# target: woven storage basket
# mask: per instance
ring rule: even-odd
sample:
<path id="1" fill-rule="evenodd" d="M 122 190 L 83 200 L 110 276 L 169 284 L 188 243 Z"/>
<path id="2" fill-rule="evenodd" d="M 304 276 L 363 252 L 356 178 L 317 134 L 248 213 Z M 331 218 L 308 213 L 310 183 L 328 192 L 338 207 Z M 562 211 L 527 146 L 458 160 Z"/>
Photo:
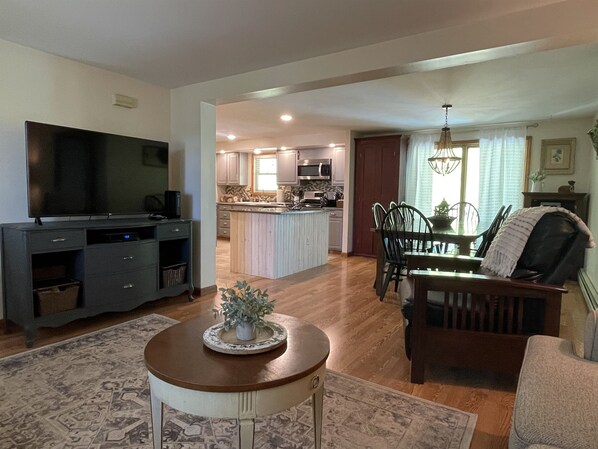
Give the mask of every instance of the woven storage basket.
<path id="1" fill-rule="evenodd" d="M 186 273 L 187 267 L 187 263 L 181 263 L 162 267 L 162 282 L 163 288 L 171 287 L 185 283 Z"/>
<path id="2" fill-rule="evenodd" d="M 77 302 L 80 286 L 80 282 L 75 280 L 68 280 L 70 281 L 61 280 L 61 282 L 53 285 L 37 288 L 33 290 L 36 299 L 38 315 L 43 316 L 57 313 L 73 309 L 77 307 Z"/>

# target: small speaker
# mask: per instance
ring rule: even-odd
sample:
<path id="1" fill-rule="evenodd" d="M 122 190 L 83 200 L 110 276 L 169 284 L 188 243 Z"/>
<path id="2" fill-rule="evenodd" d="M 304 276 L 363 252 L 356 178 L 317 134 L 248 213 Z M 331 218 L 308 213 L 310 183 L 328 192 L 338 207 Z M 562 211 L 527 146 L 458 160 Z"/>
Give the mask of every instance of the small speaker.
<path id="1" fill-rule="evenodd" d="M 166 190 L 165 193 L 165 214 L 167 218 L 180 218 L 181 214 L 181 191 Z"/>

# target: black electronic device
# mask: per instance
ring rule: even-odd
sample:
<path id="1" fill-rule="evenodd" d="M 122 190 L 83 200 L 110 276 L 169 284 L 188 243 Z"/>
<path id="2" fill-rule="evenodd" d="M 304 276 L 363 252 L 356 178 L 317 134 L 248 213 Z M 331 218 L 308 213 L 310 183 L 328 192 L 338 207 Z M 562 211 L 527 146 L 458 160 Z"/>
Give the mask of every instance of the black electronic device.
<path id="1" fill-rule="evenodd" d="M 58 216 L 136 214 L 163 213 L 165 208 L 164 192 L 168 187 L 168 143 L 164 142 L 27 121 L 25 125 L 26 135 L 29 215 L 33 218 Z"/>
<path id="2" fill-rule="evenodd" d="M 106 232 L 102 234 L 102 238 L 103 242 L 108 243 L 113 243 L 131 241 L 135 241 L 140 240 L 139 233 L 135 232 L 128 232 L 122 231 L 124 232 Z"/>
<path id="3" fill-rule="evenodd" d="M 167 190 L 164 195 L 165 199 L 165 214 L 167 218 L 180 218 L 181 214 L 181 191 Z"/>

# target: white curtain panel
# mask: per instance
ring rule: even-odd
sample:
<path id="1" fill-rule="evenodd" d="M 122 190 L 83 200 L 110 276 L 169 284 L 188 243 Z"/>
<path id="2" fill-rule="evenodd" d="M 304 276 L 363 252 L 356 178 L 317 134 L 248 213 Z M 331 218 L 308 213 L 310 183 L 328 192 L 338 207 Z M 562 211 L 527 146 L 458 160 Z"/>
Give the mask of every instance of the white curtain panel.
<path id="1" fill-rule="evenodd" d="M 428 158 L 434 155 L 434 147 L 438 134 L 421 135 L 415 134 L 410 137 L 406 160 L 405 200 L 407 204 L 412 205 L 420 210 L 425 216 L 429 216 L 433 214 L 432 196 L 432 180 L 433 172 L 427 161 Z"/>
<path id="2" fill-rule="evenodd" d="M 512 211 L 521 208 L 523 203 L 522 188 L 526 142 L 526 126 L 519 127 L 481 130 L 480 139 L 480 174 L 479 199 L 480 227 L 487 228 L 501 206 L 512 205 Z"/>

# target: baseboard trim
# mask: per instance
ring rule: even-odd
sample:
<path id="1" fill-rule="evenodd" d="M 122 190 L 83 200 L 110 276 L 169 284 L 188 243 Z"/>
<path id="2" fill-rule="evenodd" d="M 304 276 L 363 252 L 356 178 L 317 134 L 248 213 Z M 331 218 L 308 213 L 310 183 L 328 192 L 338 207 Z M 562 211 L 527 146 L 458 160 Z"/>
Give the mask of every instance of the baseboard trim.
<path id="1" fill-rule="evenodd" d="M 198 289 L 196 287 L 195 292 L 197 294 L 199 294 L 199 296 L 203 296 L 209 294 L 211 294 L 217 292 L 217 287 L 216 285 L 212 285 L 212 286 L 205 287 Z"/>
<path id="2" fill-rule="evenodd" d="M 587 272 L 584 268 L 581 268 L 578 273 L 578 279 L 579 285 L 588 308 L 591 311 L 598 310 L 598 292 Z"/>

